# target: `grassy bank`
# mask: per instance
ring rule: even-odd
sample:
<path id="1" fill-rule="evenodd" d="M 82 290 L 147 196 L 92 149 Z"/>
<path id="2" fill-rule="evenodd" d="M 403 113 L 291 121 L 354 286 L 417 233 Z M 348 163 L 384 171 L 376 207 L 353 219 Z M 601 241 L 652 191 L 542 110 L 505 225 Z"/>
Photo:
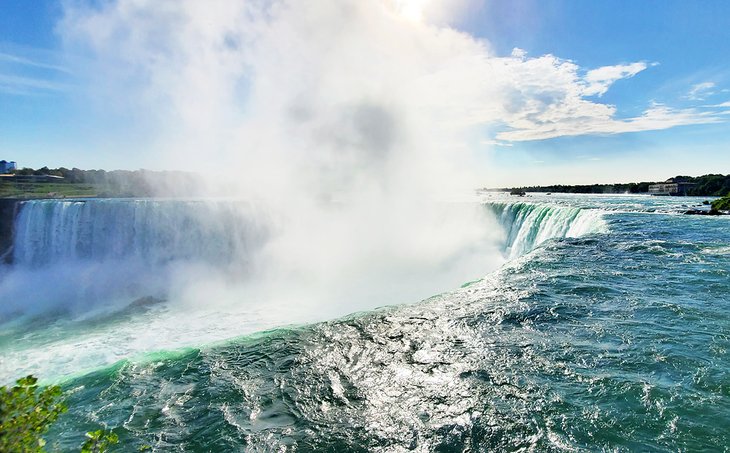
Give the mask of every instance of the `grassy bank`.
<path id="1" fill-rule="evenodd" d="M 60 182 L 29 182 L 7 181 L 0 181 L 0 198 L 43 198 L 47 197 L 56 198 L 85 197 L 92 197 L 100 195 L 104 191 L 102 186 L 97 184 Z"/>

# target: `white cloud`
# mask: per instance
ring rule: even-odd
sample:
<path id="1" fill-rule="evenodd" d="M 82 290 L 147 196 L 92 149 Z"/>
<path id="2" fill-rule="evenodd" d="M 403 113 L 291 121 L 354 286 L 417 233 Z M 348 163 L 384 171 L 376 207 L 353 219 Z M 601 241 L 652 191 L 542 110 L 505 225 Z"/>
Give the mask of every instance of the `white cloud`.
<path id="1" fill-rule="evenodd" d="M 545 122 L 534 121 L 528 124 L 524 122 L 514 129 L 497 134 L 497 138 L 501 140 L 520 141 L 541 140 L 565 136 L 588 135 L 608 135 L 625 133 L 668 129 L 672 127 L 723 122 L 723 119 L 716 115 L 694 109 L 674 109 L 663 106 L 656 106 L 648 109 L 640 116 L 623 119 L 613 118 L 613 112 L 603 115 L 576 117 L 566 117 L 560 120 Z"/>
<path id="2" fill-rule="evenodd" d="M 726 101 L 726 102 L 706 106 L 706 107 L 711 108 L 730 108 L 730 101 Z"/>
<path id="3" fill-rule="evenodd" d="M 633 76 L 648 67 L 643 62 L 603 67 L 588 71 L 581 77 L 581 67 L 572 62 L 549 55 L 527 60 L 519 53 L 512 57 L 503 59 L 503 67 L 509 75 L 508 82 L 500 89 L 510 100 L 500 118 L 508 129 L 497 134 L 496 139 L 504 141 L 518 141 L 541 140 L 565 136 L 588 135 L 601 135 L 664 129 L 685 125 L 713 123 L 724 121 L 720 116 L 696 109 L 676 109 L 660 105 L 649 106 L 642 115 L 629 118 L 618 118 L 616 106 L 594 101 L 586 97 L 605 93 L 615 81 Z"/>
<path id="4" fill-rule="evenodd" d="M 632 77 L 647 68 L 647 64 L 643 62 L 637 62 L 624 65 L 606 66 L 588 71 L 583 80 L 587 84 L 583 92 L 584 97 L 594 95 L 601 96 L 606 93 L 611 85 L 618 80 Z"/>
<path id="5" fill-rule="evenodd" d="M 703 100 L 710 96 L 714 94 L 713 90 L 717 85 L 713 82 L 704 82 L 693 85 L 687 94 L 685 98 L 692 100 Z"/>

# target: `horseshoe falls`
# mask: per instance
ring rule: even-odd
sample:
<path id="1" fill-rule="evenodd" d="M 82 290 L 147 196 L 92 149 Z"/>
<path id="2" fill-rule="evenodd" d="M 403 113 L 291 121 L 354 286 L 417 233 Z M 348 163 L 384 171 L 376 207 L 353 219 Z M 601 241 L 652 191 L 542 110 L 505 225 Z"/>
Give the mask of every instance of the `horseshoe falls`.
<path id="1" fill-rule="evenodd" d="M 101 424 L 120 435 L 119 451 L 133 451 L 147 444 L 155 451 L 725 451 L 730 443 L 730 221 L 725 217 L 679 215 L 703 200 L 689 197 L 538 195 L 520 198 L 486 193 L 442 211 L 453 216 L 479 211 L 491 242 L 477 249 L 494 265 L 476 278 L 480 268 L 458 268 L 457 278 L 439 279 L 455 269 L 454 261 L 421 264 L 433 279 L 416 289 L 388 255 L 366 255 L 385 275 L 376 289 L 361 271 L 337 274 L 345 290 L 326 295 L 337 303 L 313 305 L 290 283 L 302 278 L 297 273 L 271 276 L 271 265 L 281 262 L 277 247 L 286 222 L 256 203 L 233 200 L 151 200 L 117 199 L 24 201 L 16 207 L 13 238 L 0 272 L 0 375 L 4 384 L 31 372 L 68 390 L 68 410 L 46 438 L 58 451 L 74 451 L 83 441 L 83 433 Z M 357 303 L 354 288 L 375 295 Z M 350 240 L 366 241 L 361 233 Z"/>
<path id="2" fill-rule="evenodd" d="M 13 260 L 17 265 L 37 267 L 62 262 L 85 260 L 96 261 L 133 258 L 152 264 L 159 264 L 176 260 L 197 259 L 212 262 L 226 263 L 242 255 L 249 255 L 256 245 L 262 243 L 265 235 L 264 215 L 255 213 L 251 205 L 231 202 L 128 200 L 103 200 L 70 201 L 38 200 L 21 203 L 16 223 Z M 208 218 L 215 218 L 217 222 L 205 223 Z"/>

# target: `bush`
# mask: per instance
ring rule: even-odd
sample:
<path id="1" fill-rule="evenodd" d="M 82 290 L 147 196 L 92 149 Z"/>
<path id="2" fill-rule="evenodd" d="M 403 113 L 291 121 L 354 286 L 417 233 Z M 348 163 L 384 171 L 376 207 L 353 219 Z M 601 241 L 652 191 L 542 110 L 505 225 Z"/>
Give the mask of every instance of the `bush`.
<path id="1" fill-rule="evenodd" d="M 15 386 L 9 389 L 4 386 L 0 388 L 0 452 L 7 453 L 34 453 L 45 452 L 44 448 L 46 443 L 42 437 L 61 414 L 67 411 L 67 406 L 61 401 L 62 391 L 59 386 L 51 386 L 39 389 L 36 378 L 31 375 L 17 380 Z M 118 443 L 118 436 L 110 431 L 98 430 L 86 434 L 87 439 L 81 447 L 81 453 L 101 453 L 106 452 L 109 446 Z"/>
<path id="2" fill-rule="evenodd" d="M 31 376 L 27 376 L 16 381 L 16 385 L 9 389 L 4 386 L 0 388 L 0 452 L 44 452 L 45 441 L 42 437 L 51 425 L 67 408 L 62 402 L 58 401 L 63 394 L 59 386 L 51 386 L 38 391 L 37 378 Z"/>
<path id="3" fill-rule="evenodd" d="M 713 210 L 717 210 L 730 211 L 730 194 L 729 194 L 724 197 L 719 199 L 712 202 L 712 208 Z"/>
<path id="4" fill-rule="evenodd" d="M 98 430 L 96 431 L 86 433 L 87 440 L 82 446 L 81 453 L 102 453 L 106 451 L 110 445 L 118 443 L 118 437 L 115 433 L 102 430 Z"/>

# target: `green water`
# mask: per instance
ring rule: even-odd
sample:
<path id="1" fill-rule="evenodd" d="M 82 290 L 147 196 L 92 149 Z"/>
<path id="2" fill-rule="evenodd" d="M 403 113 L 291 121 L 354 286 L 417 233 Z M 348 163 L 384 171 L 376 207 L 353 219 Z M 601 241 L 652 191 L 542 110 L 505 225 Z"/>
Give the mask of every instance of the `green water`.
<path id="1" fill-rule="evenodd" d="M 62 450 L 73 451 L 82 441 L 83 433 L 101 424 L 115 430 L 121 439 L 117 451 L 132 451 L 145 444 L 158 451 L 704 451 L 730 451 L 730 219 L 676 215 L 689 200 L 644 198 L 564 197 L 529 201 L 582 210 L 600 209 L 603 224 L 593 232 L 536 240 L 532 252 L 515 257 L 497 272 L 467 286 L 417 304 L 392 307 L 319 324 L 274 330 L 217 344 L 137 356 L 65 381 L 71 409 L 54 428 L 48 440 Z M 511 211 L 499 208 L 508 231 L 525 207 Z M 540 237 L 537 229 L 522 236 Z M 562 215 L 575 221 L 572 211 Z"/>

